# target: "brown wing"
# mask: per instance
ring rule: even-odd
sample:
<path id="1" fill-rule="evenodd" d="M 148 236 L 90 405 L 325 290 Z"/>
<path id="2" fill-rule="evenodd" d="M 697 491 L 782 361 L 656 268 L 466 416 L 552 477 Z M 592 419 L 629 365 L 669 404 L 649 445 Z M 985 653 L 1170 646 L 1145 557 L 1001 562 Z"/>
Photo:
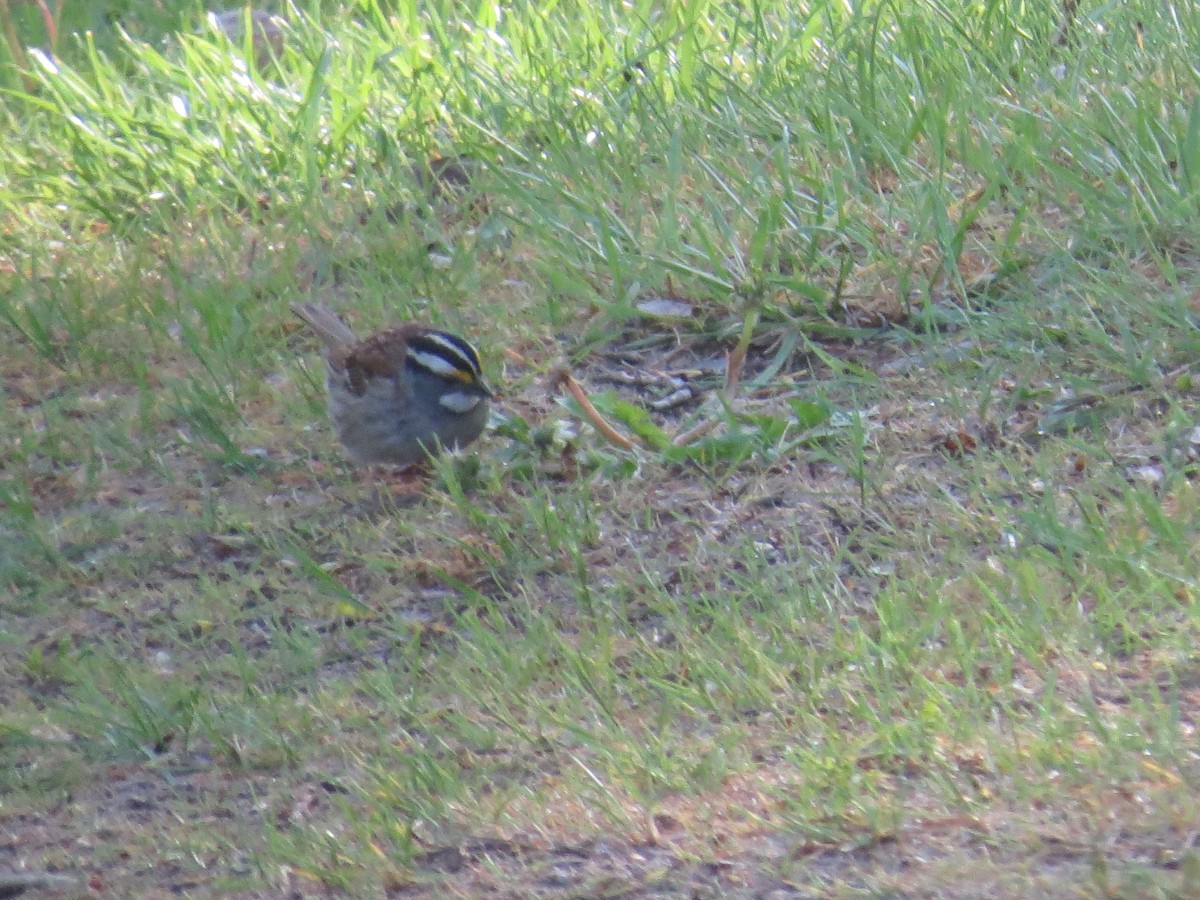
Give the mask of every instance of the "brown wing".
<path id="1" fill-rule="evenodd" d="M 370 381 L 381 378 L 393 378 L 402 372 L 406 363 L 407 346 L 409 337 L 422 331 L 422 327 L 410 324 L 388 328 L 338 352 L 330 352 L 329 363 L 332 367 L 345 370 L 351 391 L 359 397 L 364 394 Z M 397 378 L 397 390 L 408 391 L 407 378 Z"/>

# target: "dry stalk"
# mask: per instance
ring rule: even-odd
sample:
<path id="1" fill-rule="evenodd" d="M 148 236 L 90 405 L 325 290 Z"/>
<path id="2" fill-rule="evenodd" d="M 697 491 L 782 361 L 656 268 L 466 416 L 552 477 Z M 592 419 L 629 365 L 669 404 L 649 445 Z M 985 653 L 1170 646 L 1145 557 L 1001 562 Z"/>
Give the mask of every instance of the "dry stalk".
<path id="1" fill-rule="evenodd" d="M 552 382 L 555 387 L 565 387 L 580 406 L 587 418 L 594 426 L 609 442 L 626 450 L 632 450 L 636 447 L 631 440 L 620 432 L 606 420 L 593 405 L 581 385 L 572 376 L 565 368 L 555 371 L 552 375 Z"/>

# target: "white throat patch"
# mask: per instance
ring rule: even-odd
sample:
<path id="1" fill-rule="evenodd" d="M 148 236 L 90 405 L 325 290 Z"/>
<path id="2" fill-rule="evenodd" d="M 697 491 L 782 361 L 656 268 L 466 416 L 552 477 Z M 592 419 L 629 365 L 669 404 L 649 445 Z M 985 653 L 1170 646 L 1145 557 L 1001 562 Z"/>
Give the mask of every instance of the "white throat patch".
<path id="1" fill-rule="evenodd" d="M 478 406 L 482 398 L 478 395 L 457 391 L 450 391 L 441 395 L 438 399 L 439 404 L 453 412 L 463 415 Z"/>

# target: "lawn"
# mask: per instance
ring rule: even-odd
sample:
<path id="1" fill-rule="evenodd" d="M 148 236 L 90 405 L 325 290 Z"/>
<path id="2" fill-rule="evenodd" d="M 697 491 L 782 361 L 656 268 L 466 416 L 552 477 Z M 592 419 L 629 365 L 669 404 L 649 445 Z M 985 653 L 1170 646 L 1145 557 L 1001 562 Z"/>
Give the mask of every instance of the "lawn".
<path id="1" fill-rule="evenodd" d="M 182 0 L 144 3 L 0 2 L 0 530 L 0 896 L 227 897 L 1192 897 L 1200 874 L 1200 80 L 1200 17 L 1184 3 L 917 2 L 325 2 L 273 7 L 254 32 Z M 362 332 L 414 318 L 472 338 L 498 399 L 485 437 L 415 476 L 352 467 L 326 419 L 320 347 L 289 310 L 299 300 L 326 302 Z"/>

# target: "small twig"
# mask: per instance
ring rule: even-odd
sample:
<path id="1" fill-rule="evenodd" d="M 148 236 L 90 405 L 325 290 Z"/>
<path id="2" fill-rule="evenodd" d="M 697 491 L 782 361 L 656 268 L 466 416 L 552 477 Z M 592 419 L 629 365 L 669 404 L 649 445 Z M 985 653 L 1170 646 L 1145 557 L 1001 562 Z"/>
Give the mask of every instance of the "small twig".
<path id="1" fill-rule="evenodd" d="M 759 321 L 759 308 L 755 307 L 748 312 L 743 322 L 742 333 L 738 343 L 726 358 L 726 381 L 724 391 L 724 396 L 727 402 L 731 402 L 736 396 L 745 359 Z"/>
<path id="2" fill-rule="evenodd" d="M 626 450 L 632 450 L 636 447 L 633 442 L 608 423 L 590 401 L 582 387 L 565 369 L 560 369 L 552 374 L 552 382 L 555 387 L 565 387 L 580 406 L 587 418 L 602 435 L 610 442 Z"/>
<path id="3" fill-rule="evenodd" d="M 252 236 L 249 242 L 244 268 L 247 278 L 250 278 L 253 273 L 253 268 L 259 248 L 259 241 L 257 236 Z"/>
<path id="4" fill-rule="evenodd" d="M 619 371 L 607 371 L 598 376 L 602 380 L 634 387 L 669 387 L 673 389 L 678 389 L 686 384 L 684 379 L 661 372 L 640 373 Z"/>
<path id="5" fill-rule="evenodd" d="M 691 387 L 684 385 L 666 396 L 650 402 L 648 406 L 657 411 L 665 411 L 684 404 L 693 399 L 694 393 Z"/>
<path id="6" fill-rule="evenodd" d="M 726 355 L 726 373 L 724 389 L 725 400 L 731 400 L 736 394 L 740 381 L 740 375 L 748 348 L 748 344 L 740 343 Z"/>
<path id="7" fill-rule="evenodd" d="M 689 429 L 676 435 L 672 441 L 672 445 L 676 447 L 686 446 L 713 430 L 718 424 L 717 418 L 711 418 L 701 422 Z"/>
<path id="8" fill-rule="evenodd" d="M 61 15 L 62 8 L 65 4 L 65 0 L 60 0 L 57 6 L 57 12 L 52 14 L 44 0 L 35 0 L 40 11 L 47 34 L 52 54 L 56 54 L 58 29 L 57 24 L 58 15 Z"/>

